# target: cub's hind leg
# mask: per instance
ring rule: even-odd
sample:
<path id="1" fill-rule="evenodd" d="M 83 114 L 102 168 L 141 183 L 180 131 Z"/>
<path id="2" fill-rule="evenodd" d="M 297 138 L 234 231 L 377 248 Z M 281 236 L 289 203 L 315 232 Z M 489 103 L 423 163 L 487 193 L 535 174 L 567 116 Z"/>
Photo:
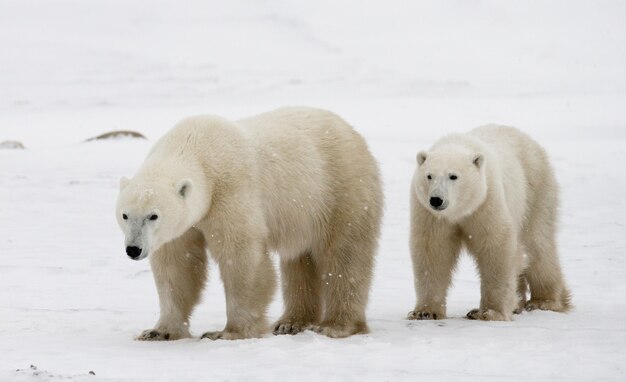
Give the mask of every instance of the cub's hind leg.
<path id="1" fill-rule="evenodd" d="M 530 287 L 530 299 L 526 304 L 526 310 L 532 310 L 536 309 L 566 312 L 571 309 L 570 294 L 563 277 L 559 259 L 556 239 L 557 219 L 557 209 L 558 203 L 556 190 L 552 193 L 546 193 L 532 203 L 532 208 L 528 221 L 528 226 L 524 230 L 522 239 L 528 255 L 528 267 L 525 273 Z M 556 181 L 550 176 L 545 181 L 552 184 L 544 187 L 557 190 Z"/>
<path id="2" fill-rule="evenodd" d="M 570 293 L 565 284 L 556 250 L 556 244 L 551 237 L 544 237 L 548 235 L 537 234 L 538 238 L 537 242 L 527 244 L 530 259 L 528 268 L 526 272 L 528 281 L 530 288 L 530 299 L 526 304 L 526 310 L 532 310 L 537 309 L 546 310 L 550 310 L 558 312 L 566 312 L 571 308 L 570 297 Z"/>

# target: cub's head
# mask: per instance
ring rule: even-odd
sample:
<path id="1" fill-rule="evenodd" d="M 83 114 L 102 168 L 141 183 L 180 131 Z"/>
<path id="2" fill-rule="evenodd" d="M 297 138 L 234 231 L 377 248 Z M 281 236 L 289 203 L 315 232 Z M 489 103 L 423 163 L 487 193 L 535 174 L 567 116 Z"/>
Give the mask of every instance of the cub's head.
<path id="1" fill-rule="evenodd" d="M 474 152 L 459 146 L 445 146 L 430 152 L 420 152 L 417 156 L 418 167 L 415 174 L 413 187 L 419 201 L 424 207 L 437 216 L 442 217 L 451 222 L 455 222 L 471 214 L 484 202 L 487 192 L 487 183 L 484 164 L 485 160 L 483 154 Z"/>
<path id="2" fill-rule="evenodd" d="M 140 179 L 132 179 L 122 178 L 120 182 L 120 191 L 117 202 L 116 213 L 117 221 L 125 236 L 126 253 L 132 260 L 141 260 L 158 249 L 164 244 L 180 236 L 194 224 L 198 221 L 196 209 L 201 208 L 195 200 L 194 195 L 198 193 L 190 179 L 185 179 L 169 182 L 162 178 L 157 181 L 148 181 Z"/>

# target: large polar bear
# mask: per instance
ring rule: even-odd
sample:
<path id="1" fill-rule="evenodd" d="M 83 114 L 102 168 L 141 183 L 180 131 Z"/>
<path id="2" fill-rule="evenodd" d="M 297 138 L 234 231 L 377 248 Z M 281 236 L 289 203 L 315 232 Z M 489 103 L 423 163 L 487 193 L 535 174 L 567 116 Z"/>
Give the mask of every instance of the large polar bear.
<path id="1" fill-rule="evenodd" d="M 541 309 L 563 312 L 570 308 L 569 293 L 565 285 L 559 263 L 555 236 L 557 227 L 558 186 L 546 153 L 538 144 L 525 134 L 512 127 L 489 125 L 475 129 L 467 134 L 455 134 L 442 138 L 427 152 L 420 152 L 417 156 L 418 166 L 413 179 L 411 191 L 411 235 L 410 242 L 414 271 L 417 302 L 415 309 L 409 313 L 409 319 L 442 319 L 446 317 L 446 296 L 458 256 L 463 245 L 475 259 L 481 278 L 481 296 L 480 307 L 469 312 L 467 318 L 487 320 L 510 320 L 514 311 Z M 530 301 L 526 301 L 527 286 L 531 293 Z"/>
<path id="2" fill-rule="evenodd" d="M 294 334 L 308 328 L 331 337 L 343 337 L 367 331 L 365 312 L 382 214 L 383 198 L 377 165 L 361 136 L 340 118 L 328 111 L 301 107 L 281 109 L 234 122 L 213 116 L 198 116 L 185 119 L 157 142 L 134 178 L 121 180 L 116 218 L 125 234 L 126 254 L 137 261 L 149 255 L 160 301 L 160 317 L 155 327 L 142 333 L 139 340 L 172 340 L 189 336 L 188 320 L 199 299 L 206 277 L 206 248 L 218 263 L 226 295 L 227 322 L 223 331 L 204 333 L 203 338 L 241 339 L 262 336 L 268 329 L 265 313 L 275 288 L 275 274 L 269 255 L 272 250 L 280 254 L 285 311 L 274 327 L 274 334 Z"/>

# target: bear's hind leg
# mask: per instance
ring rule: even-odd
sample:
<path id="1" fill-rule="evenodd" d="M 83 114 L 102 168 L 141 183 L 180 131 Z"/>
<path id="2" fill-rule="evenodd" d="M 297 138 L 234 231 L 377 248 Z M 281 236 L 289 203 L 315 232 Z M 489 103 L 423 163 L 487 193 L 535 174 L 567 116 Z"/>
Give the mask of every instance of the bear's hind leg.
<path id="1" fill-rule="evenodd" d="M 535 309 L 548 310 L 559 312 L 566 312 L 571 308 L 569 291 L 565 285 L 556 250 L 556 245 L 553 238 L 542 237 L 527 245 L 530 259 L 529 267 L 526 272 L 530 288 L 530 299 L 526 304 L 526 310 L 530 311 Z"/>
<path id="2" fill-rule="evenodd" d="M 296 334 L 308 328 L 309 326 L 319 324 L 321 313 L 320 284 L 321 281 L 317 266 L 309 253 L 295 259 L 281 260 L 281 266 L 283 297 L 285 306 L 285 310 L 281 318 L 275 323 L 273 332 L 275 335 L 286 334 Z"/>
<path id="3" fill-rule="evenodd" d="M 518 300 L 518 307 L 514 310 L 514 314 L 520 314 L 524 310 L 526 306 L 528 289 L 528 284 L 525 275 L 521 274 L 518 278 L 518 286 L 517 290 Z"/>
<path id="4" fill-rule="evenodd" d="M 334 244 L 326 252 L 314 257 L 318 261 L 322 296 L 324 305 L 324 312 L 322 322 L 312 328 L 316 332 L 332 338 L 342 338 L 357 334 L 369 332 L 366 320 L 365 313 L 373 271 L 374 256 L 376 245 L 376 237 L 344 238 L 333 240 Z"/>
<path id="5" fill-rule="evenodd" d="M 528 219 L 528 225 L 523 231 L 523 243 L 528 254 L 528 267 L 526 273 L 530 289 L 530 299 L 526 304 L 526 310 L 540 309 L 561 312 L 565 312 L 571 309 L 570 293 L 565 283 L 559 260 L 556 239 L 557 209 L 558 203 L 556 191 L 552 194 L 547 193 L 532 203 L 532 209 Z M 554 185 L 547 188 L 556 190 L 555 180 L 551 177 L 547 180 Z"/>
<path id="6" fill-rule="evenodd" d="M 174 340 L 190 336 L 188 322 L 193 309 L 198 302 L 207 277 L 207 258 L 204 237 L 200 232 L 192 228 L 180 237 L 164 245 L 149 257 L 159 297 L 160 309 L 160 317 L 154 328 L 146 330 L 135 339 L 148 341 L 165 340 Z"/>

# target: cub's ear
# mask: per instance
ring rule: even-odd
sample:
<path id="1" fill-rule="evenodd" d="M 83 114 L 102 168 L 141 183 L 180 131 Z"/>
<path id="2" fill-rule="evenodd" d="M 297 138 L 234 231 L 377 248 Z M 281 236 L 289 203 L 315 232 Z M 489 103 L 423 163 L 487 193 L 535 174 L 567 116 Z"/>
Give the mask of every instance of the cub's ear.
<path id="1" fill-rule="evenodd" d="M 480 168 L 483 166 L 484 162 L 484 158 L 483 154 L 479 153 L 478 153 L 474 155 L 472 160 L 474 165 L 478 168 Z"/>
<path id="2" fill-rule="evenodd" d="M 193 182 L 189 179 L 181 179 L 183 180 L 179 181 L 176 187 L 177 192 L 181 197 L 185 198 L 189 195 L 193 188 Z"/>
<path id="3" fill-rule="evenodd" d="M 420 151 L 417 155 L 416 157 L 418 165 L 420 165 L 420 166 L 426 161 L 427 157 L 427 153 L 424 151 Z"/>
<path id="4" fill-rule="evenodd" d="M 120 178 L 119 185 L 120 190 L 126 187 L 130 180 L 124 176 Z"/>

